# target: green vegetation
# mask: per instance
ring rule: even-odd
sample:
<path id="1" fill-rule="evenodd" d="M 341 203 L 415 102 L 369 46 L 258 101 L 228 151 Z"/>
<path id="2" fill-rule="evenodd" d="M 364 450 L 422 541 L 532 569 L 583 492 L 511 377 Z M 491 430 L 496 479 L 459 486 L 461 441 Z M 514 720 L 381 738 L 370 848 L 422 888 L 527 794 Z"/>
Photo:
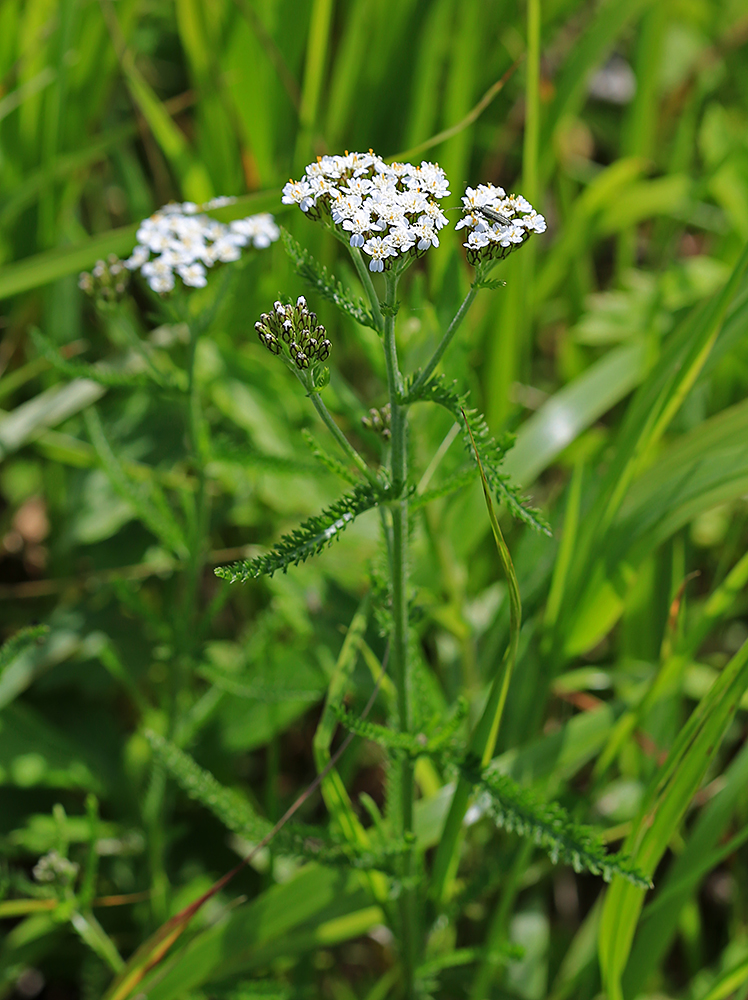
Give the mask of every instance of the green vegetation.
<path id="1" fill-rule="evenodd" d="M 739 0 L 482 3 L 453 0 L 149 0 L 6 0 L 0 7 L 0 594 L 4 645 L 0 650 L 0 995 L 117 1000 L 495 998 L 563 1000 L 748 997 L 748 600 L 748 14 Z M 318 156 L 371 147 L 388 160 L 438 161 L 451 183 L 442 207 L 457 207 L 464 189 L 491 182 L 526 196 L 549 221 L 518 253 L 488 265 L 451 224 L 419 259 L 376 275 L 342 232 L 281 202 L 281 188 Z M 116 262 L 132 253 L 139 222 L 170 201 L 204 203 L 219 195 L 235 199 L 209 211 L 216 223 L 272 211 L 282 238 L 214 268 L 206 285 L 161 296 Z M 289 343 L 270 303 L 310 300 Z"/>

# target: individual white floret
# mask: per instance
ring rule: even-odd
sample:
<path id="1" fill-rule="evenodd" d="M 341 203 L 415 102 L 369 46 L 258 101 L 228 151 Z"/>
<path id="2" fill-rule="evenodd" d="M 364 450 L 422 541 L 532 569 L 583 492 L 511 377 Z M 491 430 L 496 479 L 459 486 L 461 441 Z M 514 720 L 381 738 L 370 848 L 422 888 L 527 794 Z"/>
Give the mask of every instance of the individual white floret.
<path id="1" fill-rule="evenodd" d="M 444 213 L 436 202 L 428 201 L 424 210 L 424 214 L 417 220 L 422 223 L 428 220 L 438 230 L 447 225 L 449 221 Z"/>
<path id="2" fill-rule="evenodd" d="M 365 240 L 365 235 L 372 231 L 372 223 L 370 215 L 368 211 L 364 209 L 360 209 L 351 218 L 343 220 L 342 227 L 346 232 L 351 232 L 350 245 L 356 247 L 363 247 Z"/>
<path id="3" fill-rule="evenodd" d="M 522 219 L 518 220 L 518 224 L 523 226 L 528 231 L 539 233 L 546 232 L 547 226 L 545 218 L 532 210 L 530 214 L 523 217 Z"/>
<path id="4" fill-rule="evenodd" d="M 395 177 L 388 173 L 377 173 L 372 179 L 370 192 L 373 197 L 376 193 L 392 196 L 397 193 L 397 181 Z"/>
<path id="5" fill-rule="evenodd" d="M 386 231 L 388 227 L 398 227 L 407 223 L 404 210 L 397 199 L 372 202 L 372 214 L 377 217 L 380 231 Z"/>
<path id="6" fill-rule="evenodd" d="M 207 246 L 201 231 L 196 232 L 188 233 L 171 240 L 168 245 L 167 250 L 172 252 L 181 264 L 187 265 L 203 257 L 207 248 Z"/>
<path id="7" fill-rule="evenodd" d="M 471 250 L 478 250 L 487 247 L 491 241 L 486 231 L 473 231 L 468 236 L 468 240 L 462 245 Z"/>
<path id="8" fill-rule="evenodd" d="M 419 215 L 427 212 L 430 203 L 427 195 L 420 191 L 416 190 L 407 190 L 398 194 L 397 199 L 398 204 L 406 214 L 413 215 Z"/>
<path id="9" fill-rule="evenodd" d="M 418 222 L 410 228 L 418 241 L 417 246 L 417 250 L 425 250 L 432 246 L 439 247 L 439 239 L 437 233 L 430 220 L 424 222 Z"/>
<path id="10" fill-rule="evenodd" d="M 372 237 L 363 244 L 363 251 L 373 258 L 369 265 L 370 272 L 381 272 L 384 268 L 384 260 L 392 256 L 397 256 L 397 249 L 385 239 L 378 237 Z"/>
<path id="11" fill-rule="evenodd" d="M 251 242 L 257 249 L 263 249 L 268 247 L 280 237 L 280 231 L 271 214 L 267 213 L 260 214 L 231 222 L 229 227 L 232 233 L 246 238 L 246 242 Z"/>
<path id="12" fill-rule="evenodd" d="M 344 196 L 352 195 L 356 195 L 362 198 L 368 194 L 372 188 L 372 183 L 369 178 L 361 176 L 355 176 L 348 179 L 346 183 L 339 189 Z"/>
<path id="13" fill-rule="evenodd" d="M 209 251 L 209 255 L 211 262 L 218 261 L 226 263 L 238 260 L 241 256 L 241 246 L 236 239 L 232 239 L 231 233 L 215 241 Z"/>
<path id="14" fill-rule="evenodd" d="M 505 248 L 513 244 L 519 244 L 523 242 L 525 238 L 525 231 L 519 224 L 513 224 L 509 227 L 496 225 L 489 230 L 487 234 L 490 240 L 499 244 Z"/>
<path id="15" fill-rule="evenodd" d="M 205 268 L 201 263 L 196 262 L 189 265 L 178 265 L 176 271 L 181 278 L 185 285 L 193 287 L 203 287 L 207 284 L 207 280 Z"/>
<path id="16" fill-rule="evenodd" d="M 282 191 L 282 204 L 299 204 L 302 211 L 307 212 L 311 208 L 314 203 L 314 199 L 312 190 L 308 182 L 303 179 L 299 181 L 290 180 L 284 187 Z"/>
<path id="17" fill-rule="evenodd" d="M 333 203 L 331 209 L 332 218 L 335 223 L 341 224 L 346 220 L 353 218 L 362 205 L 362 197 L 357 194 L 351 194 L 347 196 L 340 195 Z"/>
<path id="18" fill-rule="evenodd" d="M 141 267 L 141 272 L 146 278 L 150 287 L 155 291 L 159 293 L 167 292 L 172 290 L 174 286 L 174 277 L 171 263 L 163 255 L 147 262 Z"/>
<path id="19" fill-rule="evenodd" d="M 413 230 L 407 223 L 390 230 L 386 238 L 390 245 L 400 253 L 404 253 L 411 249 L 416 243 L 416 235 Z"/>
<path id="20" fill-rule="evenodd" d="M 443 170 L 438 164 L 422 161 L 421 165 L 412 172 L 407 179 L 408 186 L 412 188 L 416 187 L 420 190 L 427 192 L 438 198 L 449 196 L 449 182 Z"/>
<path id="21" fill-rule="evenodd" d="M 521 195 L 512 195 L 504 200 L 502 210 L 508 214 L 512 214 L 520 212 L 527 213 L 534 211 L 532 205 Z"/>

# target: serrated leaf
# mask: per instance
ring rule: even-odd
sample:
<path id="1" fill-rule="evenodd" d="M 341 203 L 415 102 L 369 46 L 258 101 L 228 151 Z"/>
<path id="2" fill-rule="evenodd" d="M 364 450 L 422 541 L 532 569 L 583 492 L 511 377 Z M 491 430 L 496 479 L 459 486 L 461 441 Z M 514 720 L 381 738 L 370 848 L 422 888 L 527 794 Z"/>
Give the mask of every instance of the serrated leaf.
<path id="1" fill-rule="evenodd" d="M 311 434 L 306 428 L 302 428 L 302 437 L 316 459 L 326 468 L 350 484 L 355 486 L 360 483 L 360 479 L 345 466 L 342 462 L 330 455 L 322 449 Z"/>
<path id="2" fill-rule="evenodd" d="M 273 824 L 255 813 L 248 801 L 236 792 L 220 784 L 211 773 L 199 766 L 190 755 L 170 741 L 148 729 L 144 734 L 156 758 L 168 773 L 191 798 L 199 802 L 208 809 L 229 829 L 253 841 L 260 841 L 270 830 Z"/>
<path id="3" fill-rule="evenodd" d="M 651 880 L 637 868 L 631 858 L 623 854 L 609 854 L 600 835 L 589 827 L 576 824 L 559 803 L 544 803 L 530 789 L 524 788 L 507 775 L 492 772 L 490 767 L 481 770 L 464 763 L 460 765 L 460 772 L 483 792 L 478 804 L 503 828 L 531 840 L 548 854 L 554 864 L 563 861 L 571 865 L 576 872 L 588 871 L 610 881 L 613 875 L 619 875 L 638 887 L 651 888 Z"/>
<path id="4" fill-rule="evenodd" d="M 99 417 L 95 409 L 91 406 L 84 414 L 88 434 L 105 472 L 115 490 L 131 504 L 144 524 L 179 558 L 186 557 L 188 549 L 182 528 L 176 520 L 159 485 L 153 480 L 144 483 L 133 481 L 127 470 L 115 455 L 105 434 Z"/>
<path id="5" fill-rule="evenodd" d="M 85 378 L 109 388 L 136 388 L 155 384 L 165 387 L 171 387 L 170 381 L 165 378 L 160 378 L 150 370 L 128 371 L 98 364 L 89 364 L 64 358 L 55 345 L 36 328 L 31 328 L 31 338 L 37 350 L 58 372 L 71 378 Z"/>
<path id="6" fill-rule="evenodd" d="M 378 326 L 373 316 L 361 300 L 355 301 L 351 292 L 322 265 L 282 227 L 281 236 L 285 250 L 293 262 L 297 272 L 311 287 L 358 323 L 376 330 Z"/>
<path id="7" fill-rule="evenodd" d="M 297 565 L 328 547 L 357 516 L 379 504 L 382 496 L 368 484 L 361 484 L 350 493 L 343 496 L 320 514 L 308 519 L 297 529 L 282 537 L 268 553 L 250 560 L 245 560 L 215 569 L 216 575 L 231 582 L 245 582 L 263 575 L 272 575 L 279 570 L 286 571 L 289 565 Z"/>
<path id="8" fill-rule="evenodd" d="M 0 674 L 27 648 L 49 633 L 48 625 L 36 625 L 23 628 L 18 631 L 0 647 Z"/>
<path id="9" fill-rule="evenodd" d="M 439 375 L 428 381 L 411 396 L 406 388 L 404 400 L 408 404 L 420 401 L 428 401 L 436 403 L 447 409 L 455 418 L 463 429 L 463 439 L 466 449 L 473 460 L 479 459 L 490 487 L 495 493 L 499 502 L 504 503 L 513 516 L 544 534 L 550 535 L 550 530 L 547 523 L 534 508 L 529 507 L 526 500 L 511 482 L 508 476 L 500 472 L 499 468 L 513 443 L 513 439 L 508 435 L 498 442 L 491 434 L 484 417 L 479 411 L 468 407 L 468 393 L 460 394 L 455 383 L 447 383 L 445 375 Z M 417 373 L 410 382 L 411 386 L 415 381 Z"/>

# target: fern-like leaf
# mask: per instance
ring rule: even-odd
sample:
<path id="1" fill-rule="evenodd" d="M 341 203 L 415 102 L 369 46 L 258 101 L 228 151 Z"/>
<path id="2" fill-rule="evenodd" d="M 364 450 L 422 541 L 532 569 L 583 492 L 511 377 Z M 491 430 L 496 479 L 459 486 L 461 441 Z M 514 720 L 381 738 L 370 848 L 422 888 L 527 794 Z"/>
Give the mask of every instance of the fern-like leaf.
<path id="1" fill-rule="evenodd" d="M 467 714 L 468 704 L 466 699 L 459 698 L 453 714 L 442 727 L 432 734 L 422 733 L 415 734 L 398 731 L 362 718 L 339 705 L 331 704 L 330 709 L 342 725 L 355 734 L 392 750 L 402 751 L 414 757 L 426 754 L 434 755 L 452 739 Z"/>
<path id="2" fill-rule="evenodd" d="M 221 784 L 210 772 L 203 768 L 187 753 L 172 742 L 151 730 L 146 730 L 145 735 L 157 760 L 188 796 L 208 809 L 224 826 L 251 842 L 258 843 L 270 833 L 273 825 L 254 811 L 248 801 L 235 791 Z M 343 865 L 365 870 L 395 871 L 398 862 L 413 845 L 400 840 L 363 851 L 358 850 L 351 845 L 332 840 L 326 831 L 301 824 L 289 824 L 277 831 L 273 842 L 282 853 L 329 865 Z"/>
<path id="3" fill-rule="evenodd" d="M 361 300 L 355 301 L 350 291 L 323 266 L 284 229 L 281 229 L 281 236 L 285 250 L 293 262 L 297 273 L 315 290 L 360 324 L 376 330 L 377 326 L 374 317 Z"/>
<path id="4" fill-rule="evenodd" d="M 49 632 L 49 627 L 45 625 L 38 625 L 21 628 L 0 647 L 0 674 L 26 649 Z"/>
<path id="5" fill-rule="evenodd" d="M 220 784 L 211 773 L 199 766 L 191 756 L 170 741 L 150 730 L 146 730 L 145 735 L 157 760 L 188 796 L 203 805 L 222 823 L 229 829 L 252 841 L 260 841 L 272 829 L 269 821 L 257 815 L 246 800 L 236 792 Z"/>
<path id="6" fill-rule="evenodd" d="M 449 384 L 443 374 L 431 379 L 411 394 L 406 390 L 404 401 L 408 403 L 427 401 L 437 403 L 449 411 L 462 428 L 465 447 L 474 462 L 476 450 L 489 485 L 496 495 L 499 502 L 504 503 L 513 516 L 541 532 L 550 535 L 550 529 L 537 510 L 528 506 L 526 500 L 505 474 L 498 471 L 514 439 L 508 434 L 498 441 L 491 435 L 484 416 L 478 411 L 468 406 L 468 393 L 460 394 L 455 383 Z"/>
<path id="7" fill-rule="evenodd" d="M 182 527 L 176 519 L 160 486 L 153 479 L 146 483 L 135 482 L 114 452 L 106 436 L 98 414 L 94 407 L 89 407 L 84 414 L 88 434 L 104 471 L 115 490 L 132 505 L 141 520 L 178 558 L 186 558 L 188 548 Z"/>
<path id="8" fill-rule="evenodd" d="M 297 701 L 317 702 L 325 695 L 323 687 L 305 688 L 293 688 L 259 682 L 255 680 L 249 681 L 244 680 L 240 677 L 235 677 L 206 664 L 199 667 L 198 672 L 201 676 L 220 689 L 236 697 L 254 700 L 271 704 L 280 702 Z"/>
<path id="9" fill-rule="evenodd" d="M 336 458 L 330 455 L 322 449 L 311 434 L 306 428 L 302 428 L 301 434 L 305 442 L 317 461 L 330 471 L 351 485 L 356 486 L 362 481 L 353 473 L 341 462 Z"/>
<path id="10" fill-rule="evenodd" d="M 483 792 L 479 803 L 499 826 L 524 838 L 531 839 L 548 854 L 554 864 L 560 861 L 570 864 L 576 872 L 588 871 L 610 881 L 613 875 L 619 875 L 641 888 L 650 888 L 652 883 L 635 865 L 631 858 L 621 853 L 608 853 L 601 836 L 590 827 L 577 824 L 560 804 L 543 802 L 534 792 L 520 785 L 507 775 L 491 771 L 490 767 L 482 770 L 471 760 L 459 765 L 461 773 Z"/>
<path id="11" fill-rule="evenodd" d="M 66 359 L 52 342 L 37 329 L 32 327 L 31 335 L 34 345 L 41 356 L 60 373 L 70 378 L 85 378 L 109 388 L 133 388 L 157 385 L 163 388 L 176 388 L 176 383 L 150 369 L 134 370 L 120 369 L 104 364 L 92 364 Z"/>
<path id="12" fill-rule="evenodd" d="M 378 505 L 381 494 L 368 484 L 360 484 L 351 492 L 344 495 L 318 515 L 308 519 L 288 535 L 283 536 L 268 553 L 250 560 L 245 560 L 215 569 L 216 575 L 231 582 L 245 582 L 263 575 L 271 575 L 279 570 L 286 571 L 289 565 L 297 565 L 328 547 L 358 515 Z"/>

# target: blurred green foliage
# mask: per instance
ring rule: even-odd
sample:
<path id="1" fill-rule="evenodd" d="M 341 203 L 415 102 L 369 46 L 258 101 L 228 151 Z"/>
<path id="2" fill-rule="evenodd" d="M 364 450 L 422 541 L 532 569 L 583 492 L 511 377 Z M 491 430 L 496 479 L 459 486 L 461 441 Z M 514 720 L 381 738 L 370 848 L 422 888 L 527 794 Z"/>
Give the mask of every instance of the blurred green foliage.
<path id="1" fill-rule="evenodd" d="M 135 224 L 167 201 L 239 195 L 237 212 L 274 211 L 298 241 L 358 293 L 354 268 L 310 222 L 280 205 L 280 186 L 318 153 L 359 149 L 437 159 L 449 175 L 455 205 L 464 185 L 490 181 L 524 193 L 549 220 L 549 232 L 495 271 L 507 288 L 481 292 L 443 366 L 486 414 L 493 433 L 518 433 L 504 467 L 550 520 L 553 540 L 501 519 L 521 588 L 524 628 L 493 768 L 603 829 L 606 842 L 625 845 L 657 885 L 651 901 L 630 884 L 574 874 L 473 810 L 449 907 L 428 926 L 420 988 L 433 997 L 590 998 L 746 996 L 748 916 L 745 714 L 748 557 L 748 291 L 744 250 L 748 236 L 748 14 L 743 0 L 545 0 L 344 0 L 5 0 L 0 6 L 0 493 L 2 497 L 0 612 L 6 637 L 37 621 L 50 631 L 0 662 L 1 916 L 0 995 L 101 998 L 117 968 L 165 920 L 205 892 L 248 848 L 155 762 L 146 731 L 170 735 L 266 829 L 308 784 L 330 747 L 311 742 L 352 619 L 365 641 L 338 698 L 360 713 L 385 649 L 376 621 L 354 619 L 380 555 L 377 514 L 362 515 L 324 555 L 284 574 L 234 587 L 213 577 L 212 566 L 256 554 L 348 489 L 305 442 L 335 449 L 298 387 L 256 341 L 252 324 L 274 299 L 306 291 L 279 244 L 244 261 L 226 295 L 195 294 L 217 312 L 196 353 L 195 376 L 211 438 L 205 465 L 209 548 L 196 554 L 191 516 L 200 484 L 178 381 L 190 360 L 182 325 L 161 319 L 141 288 L 121 311 L 96 310 L 77 288 L 78 271 L 134 245 Z M 274 846 L 203 908 L 145 992 L 154 997 L 396 997 L 398 948 L 385 928 L 379 871 L 309 863 Z M 479 485 L 476 481 L 415 514 L 412 569 L 418 612 L 413 641 L 423 718 L 443 714 L 464 694 L 476 713 L 509 637 L 509 603 Z M 369 458 L 381 448 L 360 418 L 387 400 L 377 334 L 315 301 L 336 349 L 327 405 Z M 407 369 L 423 364 L 470 285 L 459 237 L 445 229 L 441 248 L 409 273 L 397 330 Z M 377 743 L 357 740 L 340 760 L 335 780 L 301 812 L 305 822 L 325 826 L 352 802 L 362 838 L 374 837 L 391 772 Z M 458 442 L 434 473 L 428 464 L 453 422 L 418 405 L 412 410 L 412 463 L 419 488 L 436 487 L 465 462 Z M 448 805 L 447 772 L 420 760 L 416 835 L 428 866 Z M 144 353 L 165 384 L 103 384 L 53 368 L 32 328 L 68 359 L 139 372 Z M 428 137 L 459 123 L 508 70 L 507 82 L 475 121 L 427 149 Z M 34 865 L 55 850 L 57 883 L 34 880 Z M 80 866 L 71 900 L 65 858 Z M 387 684 L 371 720 L 386 720 Z"/>

